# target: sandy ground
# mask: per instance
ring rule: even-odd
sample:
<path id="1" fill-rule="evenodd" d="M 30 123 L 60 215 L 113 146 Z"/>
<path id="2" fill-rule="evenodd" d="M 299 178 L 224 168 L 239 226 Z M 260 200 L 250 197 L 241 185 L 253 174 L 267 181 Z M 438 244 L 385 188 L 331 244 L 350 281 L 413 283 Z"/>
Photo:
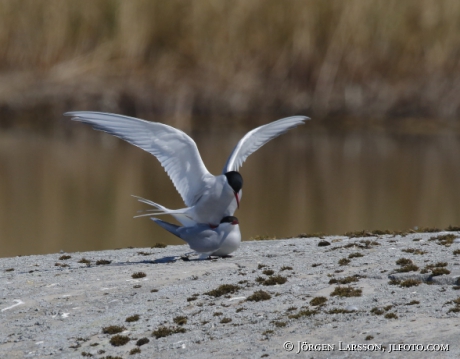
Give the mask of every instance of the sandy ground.
<path id="1" fill-rule="evenodd" d="M 233 257 L 202 261 L 179 259 L 190 250 L 185 246 L 169 246 L 165 248 L 138 248 L 79 253 L 63 253 L 0 259 L 0 358 L 83 358 L 280 358 L 459 358 L 460 308 L 460 265 L 454 250 L 460 250 L 460 243 L 455 242 L 447 246 L 432 238 L 447 234 L 460 235 L 456 232 L 415 233 L 404 236 L 385 235 L 361 238 L 350 238 L 345 236 L 244 242 Z M 103 327 L 122 326 L 120 334 L 104 334 Z M 251 301 L 251 296 L 259 291 L 267 293 L 266 300 Z M 431 276 L 434 269 L 449 270 L 449 274 Z M 320 240 L 327 240 L 331 245 L 318 246 Z M 146 277 L 132 278 L 133 274 L 143 272 Z M 108 260 L 111 264 L 95 264 L 99 260 Z M 78 263 L 82 258 L 90 260 L 90 264 Z M 405 263 L 395 264 L 401 258 L 410 259 Z M 348 259 L 349 263 L 338 264 L 340 259 Z M 152 333 L 169 335 L 158 338 Z M 135 315 L 134 322 L 125 320 Z"/>

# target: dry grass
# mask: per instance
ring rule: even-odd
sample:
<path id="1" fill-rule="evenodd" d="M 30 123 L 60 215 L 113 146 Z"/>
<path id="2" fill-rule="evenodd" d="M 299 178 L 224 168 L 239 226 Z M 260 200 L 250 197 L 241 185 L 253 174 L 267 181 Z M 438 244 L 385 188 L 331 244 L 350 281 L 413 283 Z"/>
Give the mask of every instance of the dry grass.
<path id="1" fill-rule="evenodd" d="M 56 0 L 8 0 L 0 2 L 0 70 L 9 75 L 17 71 L 44 73 L 57 92 L 56 82 L 72 88 L 68 93 L 59 88 L 61 96 L 70 96 L 75 105 L 142 115 L 157 110 L 182 114 L 222 113 L 247 113 L 252 110 L 274 113 L 312 112 L 316 114 L 393 115 L 434 115 L 455 117 L 458 96 L 448 97 L 453 92 L 460 41 L 460 2 L 453 0 L 397 0 L 301 1 L 280 2 L 276 0 L 226 1 L 141 0 L 125 1 L 101 0 L 80 2 Z M 116 100 L 112 104 L 84 98 L 73 98 L 76 87 L 93 97 L 104 92 L 104 100 Z M 108 95 L 107 80 L 115 82 Z M 0 101 L 12 100 L 14 94 L 10 93 Z M 25 79 L 25 87 L 32 92 L 29 80 Z M 37 91 L 34 96 L 46 96 L 45 91 Z M 77 83 L 92 84 L 91 89 Z M 21 78 L 13 76 L 16 83 Z"/>
<path id="2" fill-rule="evenodd" d="M 423 58 L 428 67 L 444 69 L 447 64 L 454 65 L 456 49 L 460 47 L 460 4 L 455 1 L 418 0 L 396 1 L 333 1 L 284 2 L 255 0 L 248 3 L 244 0 L 187 2 L 181 0 L 161 1 L 140 0 L 125 2 L 106 0 L 78 2 L 54 0 L 1 1 L 0 22 L 3 28 L 0 44 L 2 65 L 15 67 L 38 66 L 46 67 L 79 56 L 87 56 L 89 61 L 129 60 L 129 66 L 156 64 L 164 57 L 173 61 L 173 65 L 218 64 L 214 71 L 228 73 L 256 64 L 242 64 L 241 60 L 251 59 L 265 65 L 259 70 L 273 72 L 284 78 L 288 68 L 293 68 L 292 59 L 302 68 L 333 65 L 360 73 L 364 64 L 368 65 L 369 54 L 375 70 L 386 70 L 385 64 L 393 63 L 392 67 L 399 73 L 412 73 L 414 62 Z M 327 76 L 320 71 L 319 76 Z"/>

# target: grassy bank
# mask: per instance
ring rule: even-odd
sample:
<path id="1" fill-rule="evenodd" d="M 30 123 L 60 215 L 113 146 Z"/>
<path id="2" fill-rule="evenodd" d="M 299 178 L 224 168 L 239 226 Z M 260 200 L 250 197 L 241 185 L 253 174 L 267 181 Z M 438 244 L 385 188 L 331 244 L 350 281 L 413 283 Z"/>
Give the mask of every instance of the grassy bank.
<path id="1" fill-rule="evenodd" d="M 166 114 L 174 126 L 191 127 L 191 116 L 271 114 L 279 115 L 304 113 L 318 117 L 331 115 L 381 118 L 410 116 L 444 118 L 457 118 L 459 110 L 460 1 L 417 0 L 395 1 L 382 0 L 314 1 L 241 0 L 225 1 L 144 0 L 132 1 L 100 0 L 95 1 L 31 0 L 1 0 L 0 8 L 0 123 L 3 128 L 10 126 L 7 119 L 25 109 L 53 116 L 68 109 L 89 109 L 119 112 L 144 117 L 154 114 Z"/>

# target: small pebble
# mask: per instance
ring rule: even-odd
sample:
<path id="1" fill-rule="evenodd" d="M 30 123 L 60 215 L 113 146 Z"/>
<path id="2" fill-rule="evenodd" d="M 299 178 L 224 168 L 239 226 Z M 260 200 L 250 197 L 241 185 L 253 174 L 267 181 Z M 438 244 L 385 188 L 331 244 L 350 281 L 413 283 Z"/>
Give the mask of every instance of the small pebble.
<path id="1" fill-rule="evenodd" d="M 331 243 L 325 240 L 323 240 L 319 242 L 318 245 L 320 247 L 324 246 L 328 246 L 332 244 Z"/>

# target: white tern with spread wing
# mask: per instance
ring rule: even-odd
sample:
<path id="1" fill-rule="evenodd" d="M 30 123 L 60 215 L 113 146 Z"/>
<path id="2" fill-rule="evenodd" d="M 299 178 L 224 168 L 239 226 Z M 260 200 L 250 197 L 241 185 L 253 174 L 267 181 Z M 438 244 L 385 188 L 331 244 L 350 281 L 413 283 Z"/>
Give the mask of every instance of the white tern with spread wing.
<path id="1" fill-rule="evenodd" d="M 175 210 L 165 209 L 159 209 L 154 213 L 144 214 L 150 216 L 163 214 L 178 215 L 183 215 L 195 223 L 207 223 L 213 226 L 218 226 L 222 218 L 233 215 L 239 204 L 242 194 L 243 179 L 238 171 L 248 156 L 272 139 L 305 122 L 310 118 L 302 116 L 295 116 L 281 119 L 256 128 L 246 134 L 238 143 L 227 160 L 221 175 L 215 176 L 208 172 L 204 164 L 194 141 L 182 131 L 161 123 L 147 121 L 131 117 L 115 114 L 96 112 L 77 111 L 64 113 L 65 116 L 70 116 L 73 120 L 90 124 L 94 129 L 106 132 L 122 139 L 154 155 L 161 163 L 187 207 Z"/>

